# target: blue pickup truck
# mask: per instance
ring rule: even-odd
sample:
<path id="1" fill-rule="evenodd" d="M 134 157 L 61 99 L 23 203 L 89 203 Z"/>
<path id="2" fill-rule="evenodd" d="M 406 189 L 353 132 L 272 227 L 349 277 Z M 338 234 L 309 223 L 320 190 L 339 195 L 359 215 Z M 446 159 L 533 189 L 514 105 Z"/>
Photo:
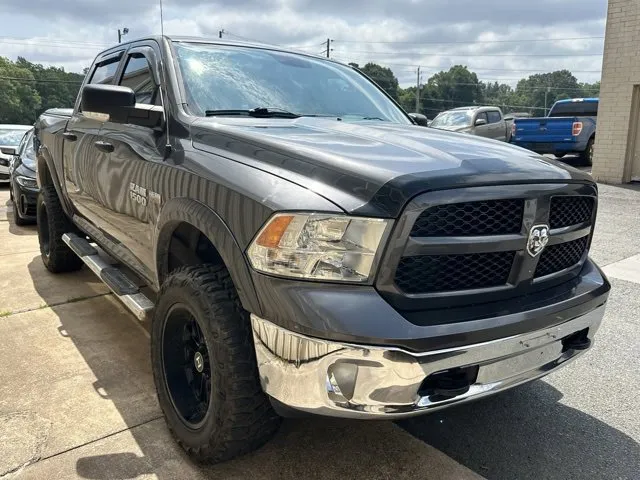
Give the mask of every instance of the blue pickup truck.
<path id="1" fill-rule="evenodd" d="M 541 154 L 551 153 L 560 158 L 569 153 L 578 153 L 585 164 L 591 165 L 595 138 L 598 103 L 598 98 L 578 98 L 557 101 L 551 109 L 547 117 L 531 118 L 516 118 L 512 126 L 512 132 L 511 143 Z"/>

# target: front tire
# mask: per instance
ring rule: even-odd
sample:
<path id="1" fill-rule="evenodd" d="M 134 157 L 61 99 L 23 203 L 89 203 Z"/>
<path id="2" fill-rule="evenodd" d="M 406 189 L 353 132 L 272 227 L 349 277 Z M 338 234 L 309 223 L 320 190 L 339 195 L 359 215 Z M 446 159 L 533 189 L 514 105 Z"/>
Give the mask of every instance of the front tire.
<path id="1" fill-rule="evenodd" d="M 63 209 L 54 186 L 46 185 L 41 188 L 37 201 L 37 228 L 42 260 L 46 268 L 53 273 L 69 272 L 79 270 L 84 262 L 72 251 L 62 239 L 63 234 L 77 231 L 76 227 L 70 221 Z"/>
<path id="2" fill-rule="evenodd" d="M 18 202 L 21 200 L 14 198 L 13 193 L 11 196 L 13 208 L 13 212 L 14 222 L 16 226 L 24 226 L 29 224 L 33 222 L 31 222 L 22 218 L 19 213 Z"/>
<path id="3" fill-rule="evenodd" d="M 249 316 L 242 308 L 228 272 L 223 266 L 203 265 L 181 268 L 171 273 L 162 286 L 154 313 L 151 339 L 152 365 L 158 398 L 170 431 L 188 454 L 200 462 L 217 463 L 251 452 L 266 443 L 277 431 L 280 421 L 260 385 Z"/>

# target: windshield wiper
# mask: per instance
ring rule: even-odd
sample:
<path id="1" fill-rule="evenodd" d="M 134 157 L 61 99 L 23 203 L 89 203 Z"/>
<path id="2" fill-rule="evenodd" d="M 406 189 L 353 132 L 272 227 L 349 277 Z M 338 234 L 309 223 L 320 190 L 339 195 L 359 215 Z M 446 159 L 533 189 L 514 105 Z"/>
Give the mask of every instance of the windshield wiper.
<path id="1" fill-rule="evenodd" d="M 246 110 L 240 109 L 216 110 L 206 110 L 205 113 L 206 117 L 213 116 L 248 116 L 262 118 L 299 118 L 301 115 L 290 112 L 283 109 L 270 107 L 257 107 L 255 108 Z"/>

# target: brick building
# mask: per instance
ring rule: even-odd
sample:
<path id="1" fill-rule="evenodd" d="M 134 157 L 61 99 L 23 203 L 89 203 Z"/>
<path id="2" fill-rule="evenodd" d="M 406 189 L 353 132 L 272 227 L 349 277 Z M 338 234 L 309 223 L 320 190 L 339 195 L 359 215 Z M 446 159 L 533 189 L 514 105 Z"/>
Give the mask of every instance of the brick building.
<path id="1" fill-rule="evenodd" d="M 597 131 L 594 153 L 593 175 L 596 180 L 608 183 L 619 183 L 640 180 L 640 0 L 609 0 L 608 8 Z"/>

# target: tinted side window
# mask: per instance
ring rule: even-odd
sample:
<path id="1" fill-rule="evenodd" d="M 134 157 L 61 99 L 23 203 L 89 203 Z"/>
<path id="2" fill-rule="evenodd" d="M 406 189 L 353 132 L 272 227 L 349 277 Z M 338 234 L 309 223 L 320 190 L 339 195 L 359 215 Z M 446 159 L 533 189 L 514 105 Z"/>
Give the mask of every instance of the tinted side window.
<path id="1" fill-rule="evenodd" d="M 488 119 L 488 123 L 496 123 L 500 121 L 501 117 L 500 112 L 496 111 L 488 111 L 487 113 Z"/>
<path id="2" fill-rule="evenodd" d="M 136 102 L 143 104 L 160 105 L 157 85 L 155 84 L 149 63 L 144 55 L 138 54 L 134 54 L 129 57 L 121 80 L 119 85 L 131 88 L 135 92 L 136 98 Z"/>
<path id="3" fill-rule="evenodd" d="M 108 84 L 112 83 L 113 78 L 116 72 L 119 62 L 119 58 L 115 58 L 98 65 L 93 74 L 89 83 L 96 84 Z"/>

